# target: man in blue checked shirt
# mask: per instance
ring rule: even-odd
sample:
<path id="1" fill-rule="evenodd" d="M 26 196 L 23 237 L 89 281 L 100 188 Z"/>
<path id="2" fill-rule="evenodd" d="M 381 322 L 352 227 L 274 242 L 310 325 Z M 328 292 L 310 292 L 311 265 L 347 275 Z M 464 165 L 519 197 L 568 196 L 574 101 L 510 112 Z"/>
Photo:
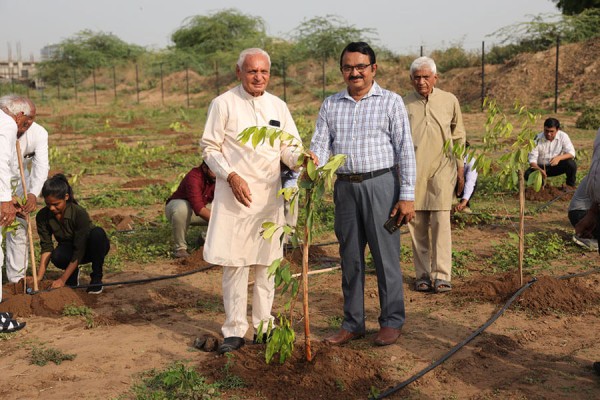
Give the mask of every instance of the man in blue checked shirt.
<path id="1" fill-rule="evenodd" d="M 311 145 L 311 149 L 323 165 L 333 155 L 346 154 L 346 163 L 339 169 L 334 189 L 335 215 L 335 232 L 339 242 L 342 268 L 342 289 L 344 297 L 344 318 L 340 331 L 324 339 L 327 344 L 340 345 L 365 335 L 364 293 L 365 269 L 364 251 L 368 243 L 375 265 L 378 284 L 381 313 L 378 319 L 380 329 L 374 340 L 376 345 L 384 346 L 396 343 L 405 320 L 402 273 L 400 266 L 400 243 L 399 230 L 389 234 L 384 225 L 390 217 L 394 217 L 397 226 L 410 221 L 414 215 L 415 158 L 409 123 L 403 100 L 399 95 L 381 88 L 374 80 L 377 70 L 376 57 L 372 48 L 365 42 L 352 42 L 343 50 L 340 62 L 341 71 L 348 88 L 324 100 L 321 107 Z"/>

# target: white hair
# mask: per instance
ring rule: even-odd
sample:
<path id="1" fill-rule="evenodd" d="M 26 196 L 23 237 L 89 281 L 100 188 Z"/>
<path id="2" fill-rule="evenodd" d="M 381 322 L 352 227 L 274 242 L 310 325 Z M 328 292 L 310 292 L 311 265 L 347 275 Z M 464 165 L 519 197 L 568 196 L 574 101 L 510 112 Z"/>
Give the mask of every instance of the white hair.
<path id="1" fill-rule="evenodd" d="M 270 68 L 271 64 L 271 62 L 269 54 L 265 51 L 259 48 L 249 48 L 242 51 L 239 56 L 237 63 L 238 68 L 241 70 L 244 62 L 247 56 L 252 55 L 262 55 L 266 57 Z"/>
<path id="2" fill-rule="evenodd" d="M 33 103 L 26 97 L 10 94 L 0 97 L 0 109 L 14 116 L 15 116 L 22 112 L 25 116 L 31 116 L 33 109 Z"/>
<path id="3" fill-rule="evenodd" d="M 414 72 L 421 69 L 425 67 L 430 69 L 434 76 L 437 72 L 436 65 L 433 59 L 430 58 L 425 56 L 423 56 L 418 58 L 413 61 L 410 67 L 410 75 L 412 76 Z"/>

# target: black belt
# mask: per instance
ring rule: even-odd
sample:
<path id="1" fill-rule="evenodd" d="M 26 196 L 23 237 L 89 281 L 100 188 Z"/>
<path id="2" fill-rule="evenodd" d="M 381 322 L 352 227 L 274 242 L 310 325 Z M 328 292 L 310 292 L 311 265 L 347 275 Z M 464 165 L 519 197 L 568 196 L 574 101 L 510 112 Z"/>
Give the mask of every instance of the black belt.
<path id="1" fill-rule="evenodd" d="M 392 167 L 382 169 L 366 173 L 358 174 L 337 174 L 337 179 L 343 181 L 347 181 L 355 183 L 359 183 L 369 179 L 377 177 L 392 171 Z"/>

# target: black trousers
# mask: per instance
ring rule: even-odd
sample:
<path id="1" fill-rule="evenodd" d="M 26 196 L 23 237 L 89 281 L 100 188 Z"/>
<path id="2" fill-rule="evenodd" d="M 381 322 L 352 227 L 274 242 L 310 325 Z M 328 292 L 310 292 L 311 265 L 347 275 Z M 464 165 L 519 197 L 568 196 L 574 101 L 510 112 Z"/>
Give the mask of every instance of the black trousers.
<path id="1" fill-rule="evenodd" d="M 109 251 L 110 247 L 110 242 L 103 228 L 99 227 L 94 227 L 90 232 L 87 240 L 85 254 L 80 265 L 92 263 L 92 273 L 90 274 L 92 282 L 101 280 L 103 275 L 103 266 L 105 258 Z M 61 243 L 51 252 L 51 261 L 59 269 L 65 270 L 71 261 L 73 253 L 73 247 L 72 243 Z M 77 286 L 77 281 L 78 269 L 76 269 L 67 282 L 67 286 Z"/>
<path id="2" fill-rule="evenodd" d="M 561 160 L 556 166 L 544 165 L 546 166 L 540 165 L 539 167 L 545 170 L 548 177 L 558 176 L 566 173 L 566 185 L 572 186 L 576 186 L 576 181 L 577 165 L 573 159 Z M 525 173 L 524 177 L 526 181 L 531 173 L 536 170 L 529 168 Z"/>

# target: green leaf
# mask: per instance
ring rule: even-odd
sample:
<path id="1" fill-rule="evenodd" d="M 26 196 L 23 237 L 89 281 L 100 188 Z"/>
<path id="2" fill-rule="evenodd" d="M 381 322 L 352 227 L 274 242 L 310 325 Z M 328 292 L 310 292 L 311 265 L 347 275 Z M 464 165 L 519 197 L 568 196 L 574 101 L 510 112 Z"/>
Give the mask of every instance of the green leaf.
<path id="1" fill-rule="evenodd" d="M 310 159 L 307 164 L 307 172 L 310 179 L 314 181 L 316 179 L 317 175 L 316 167 L 312 159 Z"/>

